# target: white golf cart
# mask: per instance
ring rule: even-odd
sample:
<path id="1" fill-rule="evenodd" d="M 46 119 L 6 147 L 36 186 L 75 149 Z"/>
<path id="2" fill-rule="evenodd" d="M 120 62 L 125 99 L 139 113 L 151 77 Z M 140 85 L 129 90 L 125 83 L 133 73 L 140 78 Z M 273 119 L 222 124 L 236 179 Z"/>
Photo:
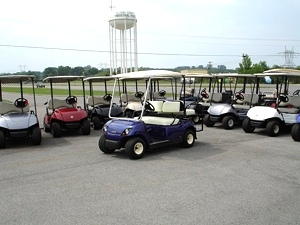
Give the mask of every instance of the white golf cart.
<path id="1" fill-rule="evenodd" d="M 34 87 L 34 75 L 11 75 L 7 76 L 0 76 L 0 148 L 5 148 L 7 139 L 14 138 L 24 138 L 28 137 L 30 141 L 33 145 L 39 145 L 41 142 L 41 132 L 37 115 L 36 105 L 36 101 Z M 5 93 L 4 88 L 2 84 L 8 84 L 17 85 L 12 88 L 17 88 L 15 94 L 9 93 L 10 94 Z M 32 86 L 27 89 L 29 90 L 28 95 L 23 86 L 25 82 L 26 83 Z M 12 102 L 10 101 L 11 95 L 17 95 L 16 101 Z M 32 99 L 33 105 L 32 103 L 33 108 L 30 107 L 28 98 Z"/>
<path id="2" fill-rule="evenodd" d="M 244 120 L 242 125 L 243 129 L 246 133 L 250 133 L 254 132 L 255 128 L 265 128 L 266 132 L 269 136 L 274 137 L 278 135 L 283 128 L 290 126 L 297 123 L 297 118 L 300 111 L 300 95 L 288 95 L 289 87 L 289 83 L 295 78 L 300 78 L 300 71 L 291 69 L 273 69 L 264 72 L 263 74 L 256 74 L 256 76 L 261 77 L 265 77 L 267 76 L 275 80 L 276 86 L 276 90 L 274 94 L 274 100 L 270 103 L 264 106 L 256 106 L 250 109 L 247 114 L 247 118 Z"/>
<path id="3" fill-rule="evenodd" d="M 216 122 L 221 122 L 224 129 L 233 129 L 236 124 L 242 122 L 246 118 L 246 114 L 251 106 L 258 104 L 260 99 L 258 94 L 258 90 L 254 90 L 256 79 L 256 77 L 251 74 L 217 74 L 215 80 L 214 89 L 215 91 L 215 86 L 219 87 L 217 92 L 213 91 L 212 96 L 213 102 L 212 100 L 209 109 L 208 107 L 207 113 L 204 117 L 204 124 L 208 127 L 214 126 Z M 224 87 L 225 91 L 222 91 L 222 84 Z M 242 86 L 238 88 L 238 85 L 242 85 Z M 224 85 L 227 83 L 227 86 Z"/>

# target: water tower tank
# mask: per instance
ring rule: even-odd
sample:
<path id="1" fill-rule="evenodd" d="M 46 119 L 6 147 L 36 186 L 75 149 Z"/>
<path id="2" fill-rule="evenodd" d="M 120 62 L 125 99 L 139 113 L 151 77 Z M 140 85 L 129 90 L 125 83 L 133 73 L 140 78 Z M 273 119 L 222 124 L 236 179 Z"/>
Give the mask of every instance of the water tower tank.
<path id="1" fill-rule="evenodd" d="M 113 28 L 120 30 L 124 30 L 131 29 L 135 24 L 137 20 L 136 21 L 136 17 L 134 13 L 129 11 L 119 11 L 121 12 L 116 12 L 115 15 L 110 18 L 109 23 Z"/>

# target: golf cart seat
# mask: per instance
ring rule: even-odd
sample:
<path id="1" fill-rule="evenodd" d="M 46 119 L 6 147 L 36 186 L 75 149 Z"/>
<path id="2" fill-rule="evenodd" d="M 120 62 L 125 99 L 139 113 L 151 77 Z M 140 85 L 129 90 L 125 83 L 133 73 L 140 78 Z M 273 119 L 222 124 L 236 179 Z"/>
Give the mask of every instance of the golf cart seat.
<path id="1" fill-rule="evenodd" d="M 211 99 L 210 100 L 215 103 L 223 102 L 222 101 L 222 93 L 213 93 Z"/>
<path id="2" fill-rule="evenodd" d="M 279 108 L 280 112 L 286 113 L 297 114 L 300 112 L 300 96 L 289 96 L 289 101 L 284 104 L 288 107 L 281 107 L 279 104 L 278 110 Z"/>
<path id="3" fill-rule="evenodd" d="M 121 93 L 121 100 L 122 104 L 127 105 L 129 101 L 130 102 L 140 102 L 141 100 L 134 95 L 136 94 L 127 94 L 123 93 L 122 95 Z"/>
<path id="4" fill-rule="evenodd" d="M 53 111 L 53 109 L 62 108 L 72 108 L 74 107 L 70 104 L 68 104 L 67 105 L 66 100 L 55 99 L 55 97 L 52 102 L 52 99 L 49 99 L 47 103 L 47 107 L 48 109 L 52 109 Z"/>
<path id="5" fill-rule="evenodd" d="M 248 109 L 253 105 L 257 105 L 259 101 L 259 95 L 257 94 L 253 94 L 253 97 L 252 94 L 244 94 L 243 104 L 234 104 L 232 105 L 236 108 L 243 109 Z"/>
<path id="6" fill-rule="evenodd" d="M 159 101 L 152 101 L 151 103 L 152 105 L 152 102 L 157 103 L 157 106 L 163 105 L 161 107 L 161 111 L 157 114 L 160 115 L 165 115 L 163 116 L 143 116 L 142 118 L 142 122 L 143 120 L 145 124 L 158 125 L 168 126 L 169 125 L 175 125 L 179 123 L 180 121 L 180 119 L 176 118 L 176 115 L 180 114 L 180 101 L 170 102 L 166 102 L 160 101 L 164 104 L 159 103 Z M 164 117 L 167 115 L 173 115 L 170 117 Z M 172 116 L 175 115 L 175 117 Z"/>
<path id="7" fill-rule="evenodd" d="M 0 102 L 0 113 L 1 115 L 5 114 L 14 113 L 23 113 L 21 112 L 25 113 L 29 112 L 29 105 L 25 106 L 22 110 L 22 108 L 18 108 L 13 104 L 15 103 L 4 102 Z"/>
<path id="8" fill-rule="evenodd" d="M 93 107 L 97 105 L 108 105 L 110 104 L 110 100 L 109 102 L 108 99 L 105 98 L 105 96 L 98 97 L 88 96 L 87 99 L 87 105 L 91 107 Z"/>
<path id="9" fill-rule="evenodd" d="M 164 114 L 176 116 L 180 115 L 184 115 L 184 103 L 181 101 L 166 101 L 164 102 L 163 103 L 160 112 L 157 113 L 160 114 Z M 186 115 L 195 115 L 195 110 L 193 109 L 185 109 L 186 113 Z"/>

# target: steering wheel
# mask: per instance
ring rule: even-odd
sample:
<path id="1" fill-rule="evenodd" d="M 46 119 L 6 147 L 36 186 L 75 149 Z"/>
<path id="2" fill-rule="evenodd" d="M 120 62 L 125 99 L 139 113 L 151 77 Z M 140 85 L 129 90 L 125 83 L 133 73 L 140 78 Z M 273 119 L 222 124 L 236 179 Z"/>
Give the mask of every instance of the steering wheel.
<path id="1" fill-rule="evenodd" d="M 160 95 L 158 96 L 164 97 L 166 95 L 166 91 L 164 90 L 160 90 L 158 94 Z"/>
<path id="2" fill-rule="evenodd" d="M 105 94 L 107 95 L 103 95 L 105 96 L 103 97 L 105 101 L 110 102 L 112 98 L 113 97 L 109 94 Z"/>
<path id="3" fill-rule="evenodd" d="M 300 94 L 300 89 L 297 90 L 293 92 L 293 96 L 299 96 Z"/>
<path id="4" fill-rule="evenodd" d="M 145 104 L 145 109 L 149 111 L 155 111 L 155 106 L 154 108 L 153 104 L 148 101 L 146 101 Z M 143 102 L 142 103 L 143 105 Z"/>
<path id="5" fill-rule="evenodd" d="M 141 91 L 138 91 L 135 93 L 135 97 L 140 99 L 141 98 L 142 98 L 144 94 L 145 93 Z"/>
<path id="6" fill-rule="evenodd" d="M 68 96 L 66 99 L 66 103 L 71 105 L 72 104 L 77 103 L 77 97 L 72 95 Z"/>
<path id="7" fill-rule="evenodd" d="M 203 98 L 209 98 L 209 94 L 206 92 L 206 88 L 204 88 L 203 90 L 202 88 L 201 95 Z"/>
<path id="8" fill-rule="evenodd" d="M 282 93 L 280 93 L 279 96 L 279 100 L 282 102 L 288 102 L 289 100 L 288 96 Z"/>
<path id="9" fill-rule="evenodd" d="M 19 98 L 15 100 L 14 105 L 18 108 L 23 108 L 27 106 L 28 104 L 28 100 L 24 98 Z"/>
<path id="10" fill-rule="evenodd" d="M 235 96 L 237 100 L 239 100 L 243 101 L 244 99 L 244 93 L 243 95 L 244 91 L 242 88 L 241 90 L 235 93 Z"/>

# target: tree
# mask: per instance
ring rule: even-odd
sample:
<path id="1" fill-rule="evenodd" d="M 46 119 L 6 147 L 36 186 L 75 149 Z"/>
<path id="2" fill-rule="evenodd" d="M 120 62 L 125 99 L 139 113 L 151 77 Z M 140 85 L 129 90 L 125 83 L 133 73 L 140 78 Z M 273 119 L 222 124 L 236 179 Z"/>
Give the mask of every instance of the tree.
<path id="1" fill-rule="evenodd" d="M 50 76 L 57 76 L 58 74 L 58 69 L 55 67 L 47 67 L 43 72 L 43 76 L 44 78 Z"/>
<path id="2" fill-rule="evenodd" d="M 79 66 L 72 68 L 71 73 L 73 75 L 83 75 L 85 71 L 85 69 L 83 67 Z"/>
<path id="3" fill-rule="evenodd" d="M 242 63 L 239 63 L 238 73 L 243 74 L 248 74 L 252 72 L 251 70 L 252 66 L 252 62 L 250 58 L 247 54 L 243 54 L 243 58 Z"/>
<path id="4" fill-rule="evenodd" d="M 60 66 L 57 68 L 58 74 L 59 75 L 70 75 L 71 74 L 71 70 L 72 70 L 70 66 Z"/>
<path id="5" fill-rule="evenodd" d="M 261 73 L 269 69 L 269 68 L 266 63 L 265 61 L 261 61 L 257 64 L 253 64 L 251 71 L 252 74 L 257 73 Z"/>

